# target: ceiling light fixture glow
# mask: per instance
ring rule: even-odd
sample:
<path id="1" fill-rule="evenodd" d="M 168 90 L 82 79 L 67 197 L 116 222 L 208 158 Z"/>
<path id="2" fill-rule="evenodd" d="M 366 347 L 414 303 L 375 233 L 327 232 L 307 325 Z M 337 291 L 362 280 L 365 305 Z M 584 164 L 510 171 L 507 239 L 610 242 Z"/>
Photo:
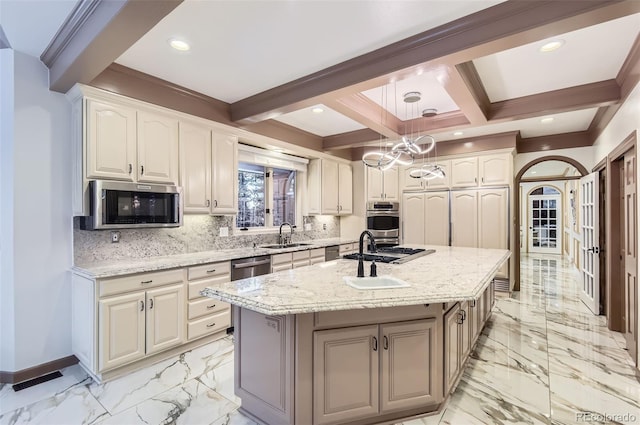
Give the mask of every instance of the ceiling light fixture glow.
<path id="1" fill-rule="evenodd" d="M 185 41 L 179 39 L 173 38 L 168 41 L 168 42 L 170 46 L 176 50 L 181 51 L 189 51 L 190 49 L 190 45 Z"/>
<path id="2" fill-rule="evenodd" d="M 546 117 L 540 120 L 540 122 L 544 124 L 546 124 L 550 123 L 554 121 L 554 117 Z"/>
<path id="3" fill-rule="evenodd" d="M 457 131 L 453 133 L 453 136 L 461 136 L 465 133 L 461 131 Z"/>
<path id="4" fill-rule="evenodd" d="M 565 42 L 563 41 L 565 40 L 554 40 L 546 43 L 539 48 L 539 52 L 546 53 L 551 52 L 556 50 L 563 46 Z"/>
<path id="5" fill-rule="evenodd" d="M 312 110 L 313 113 L 319 113 L 317 114 L 324 112 L 324 109 L 320 107 L 314 107 Z"/>

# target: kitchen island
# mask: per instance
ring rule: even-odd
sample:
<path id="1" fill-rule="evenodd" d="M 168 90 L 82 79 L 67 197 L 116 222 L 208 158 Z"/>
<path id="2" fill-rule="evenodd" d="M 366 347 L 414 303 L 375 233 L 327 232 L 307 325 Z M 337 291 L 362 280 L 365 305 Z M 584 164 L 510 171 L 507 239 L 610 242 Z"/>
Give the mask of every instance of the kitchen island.
<path id="1" fill-rule="evenodd" d="M 356 275 L 357 262 L 344 259 L 229 283 L 203 290 L 201 294 L 234 304 L 235 322 L 235 390 L 241 399 L 243 412 L 266 424 L 370 424 L 401 420 L 437 411 L 456 384 L 472 346 L 490 313 L 493 302 L 492 278 L 511 254 L 505 250 L 425 246 L 437 252 L 403 264 L 377 264 L 378 276 L 394 278 L 410 286 L 388 289 L 362 290 L 347 285 L 344 278 Z M 366 262 L 365 269 L 368 276 L 370 263 Z"/>

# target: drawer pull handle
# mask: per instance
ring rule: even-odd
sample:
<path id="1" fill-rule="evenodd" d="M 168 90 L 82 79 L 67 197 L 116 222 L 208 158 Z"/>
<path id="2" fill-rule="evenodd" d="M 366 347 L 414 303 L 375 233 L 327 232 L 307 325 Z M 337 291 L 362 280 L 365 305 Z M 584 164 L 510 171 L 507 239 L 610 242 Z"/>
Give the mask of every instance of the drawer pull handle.
<path id="1" fill-rule="evenodd" d="M 152 280 L 148 280 L 146 281 L 141 281 L 141 284 L 146 284 L 151 283 L 154 281 Z"/>
<path id="2" fill-rule="evenodd" d="M 383 338 L 383 343 L 384 341 L 383 348 L 386 350 L 390 349 L 389 348 L 389 342 L 387 337 L 386 334 Z"/>
<path id="3" fill-rule="evenodd" d="M 216 307 L 216 304 L 211 304 L 213 305 L 209 305 L 205 308 L 209 309 L 213 309 L 212 308 Z"/>
<path id="4" fill-rule="evenodd" d="M 153 309 L 154 303 L 153 304 L 153 300 L 152 297 L 149 301 L 149 309 Z"/>
<path id="5" fill-rule="evenodd" d="M 205 325 L 207 326 L 205 327 L 210 328 L 216 325 L 215 322 L 213 323 Z"/>
<path id="6" fill-rule="evenodd" d="M 212 273 L 216 272 L 216 269 L 210 269 L 212 270 L 207 270 L 206 273 Z"/>
<path id="7" fill-rule="evenodd" d="M 140 311 L 144 311 L 144 301 L 140 301 L 140 306 L 141 304 Z"/>
<path id="8" fill-rule="evenodd" d="M 374 335 L 373 340 L 373 351 L 377 351 L 378 349 L 378 341 L 376 337 Z"/>

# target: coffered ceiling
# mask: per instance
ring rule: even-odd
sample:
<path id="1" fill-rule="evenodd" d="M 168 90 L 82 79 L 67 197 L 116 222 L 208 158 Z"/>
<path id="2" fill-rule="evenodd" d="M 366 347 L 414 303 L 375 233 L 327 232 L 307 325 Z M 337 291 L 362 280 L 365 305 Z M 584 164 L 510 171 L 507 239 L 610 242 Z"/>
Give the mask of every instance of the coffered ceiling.
<path id="1" fill-rule="evenodd" d="M 65 56 L 50 47 L 41 57 L 52 70 L 52 89 L 66 91 L 71 83 L 78 81 L 159 103 L 158 94 L 140 87 L 166 81 L 178 98 L 170 98 L 166 106 L 180 108 L 186 95 L 208 106 L 202 115 L 234 126 L 320 150 L 356 157 L 363 147 L 410 133 L 432 134 L 438 142 L 466 140 L 488 135 L 512 132 L 518 136 L 518 149 L 524 151 L 590 145 L 640 79 L 640 1 L 633 0 L 401 1 L 297 1 L 259 0 L 236 1 L 162 0 L 163 9 L 140 15 L 146 3 L 124 0 L 119 11 L 106 14 L 108 2 L 80 1 L 96 24 L 98 13 L 104 14 L 100 43 L 87 43 L 79 59 L 99 57 L 106 65 L 73 73 L 74 61 L 68 60 L 56 70 L 56 58 Z M 175 51 L 167 44 L 172 37 L 188 42 L 192 48 L 186 52 Z M 554 39 L 562 42 L 561 48 L 543 54 L 541 46 Z M 421 92 L 420 101 L 411 104 L 403 102 L 405 92 Z M 116 82 L 123 76 L 135 76 L 140 84 Z M 144 23 L 135 27 L 139 33 L 124 34 L 143 15 Z M 423 109 L 437 108 L 435 117 L 422 117 Z M 59 43 L 60 52 L 65 52 L 73 43 Z M 77 39 L 82 31 L 67 32 Z M 110 40 L 109 48 L 98 49 Z"/>

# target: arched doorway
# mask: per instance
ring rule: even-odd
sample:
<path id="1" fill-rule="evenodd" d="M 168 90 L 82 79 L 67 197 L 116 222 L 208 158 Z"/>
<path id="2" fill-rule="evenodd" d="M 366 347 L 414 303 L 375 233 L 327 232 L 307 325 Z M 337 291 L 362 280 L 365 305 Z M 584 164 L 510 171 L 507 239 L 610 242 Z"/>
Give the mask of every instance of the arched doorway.
<path id="1" fill-rule="evenodd" d="M 520 291 L 520 248 L 522 243 L 521 232 L 522 223 L 521 214 L 521 202 L 520 183 L 523 181 L 537 181 L 541 183 L 545 181 L 554 180 L 574 180 L 580 177 L 588 174 L 587 169 L 575 159 L 563 156 L 553 155 L 541 157 L 531 161 L 523 166 L 517 174 L 515 178 L 514 190 L 515 224 L 515 242 L 514 247 L 517 247 L 513 251 L 515 268 L 514 276 L 515 284 L 513 290 Z M 579 175 L 575 176 L 555 176 L 550 178 L 541 174 L 532 175 L 530 170 L 535 166 L 548 161 L 558 161 L 574 167 Z M 529 171 L 527 177 L 523 176 Z"/>

